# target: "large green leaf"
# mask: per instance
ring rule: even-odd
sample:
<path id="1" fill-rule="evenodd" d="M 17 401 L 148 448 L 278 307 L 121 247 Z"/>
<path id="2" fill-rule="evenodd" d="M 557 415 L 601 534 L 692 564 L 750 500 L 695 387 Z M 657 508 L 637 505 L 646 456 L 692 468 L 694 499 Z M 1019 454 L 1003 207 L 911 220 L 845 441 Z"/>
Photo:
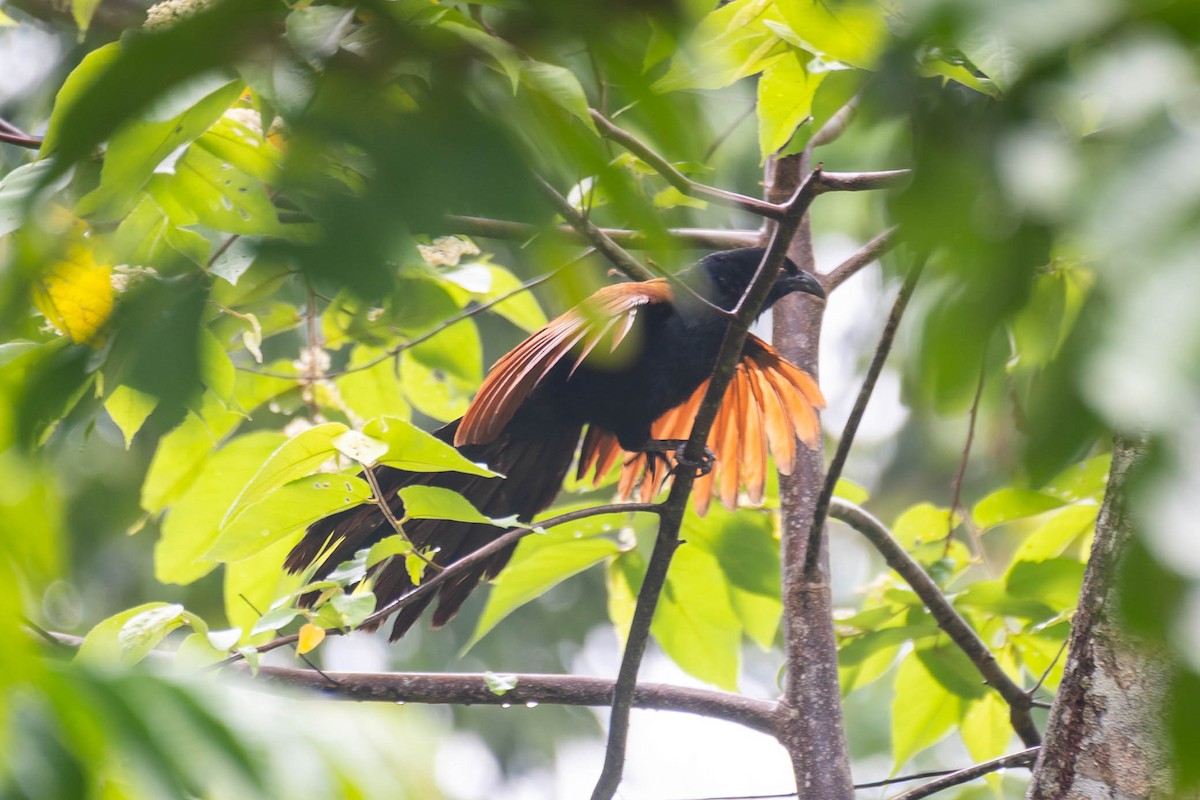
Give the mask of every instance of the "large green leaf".
<path id="1" fill-rule="evenodd" d="M 860 68 L 869 69 L 874 67 L 886 44 L 888 29 L 881 5 L 873 0 L 842 0 L 832 3 L 822 0 L 778 0 L 777 5 L 788 25 L 795 34 L 813 53 Z"/>
<path id="2" fill-rule="evenodd" d="M 391 416 L 385 416 L 371 421 L 363 429 L 365 435 L 388 444 L 388 452 L 378 460 L 380 464 L 416 472 L 454 471 L 485 477 L 496 477 L 497 473 L 490 471 L 485 466 L 470 461 L 450 445 L 418 428 L 406 420 Z"/>
<path id="3" fill-rule="evenodd" d="M 261 466 L 237 496 L 221 519 L 221 526 L 225 527 L 246 509 L 276 489 L 299 478 L 311 475 L 338 453 L 332 441 L 349 429 L 341 423 L 325 423 L 302 431 L 284 442 L 262 462 Z"/>
<path id="4" fill-rule="evenodd" d="M 199 78 L 178 87 L 143 112 L 139 119 L 130 121 L 113 135 L 106 150 L 99 188 L 79 202 L 79 213 L 124 214 L 135 194 L 167 158 L 205 132 L 236 100 L 242 88 L 242 82 L 216 75 Z"/>
<path id="5" fill-rule="evenodd" d="M 520 82 L 532 91 L 546 98 L 580 120 L 589 128 L 594 129 L 587 98 L 582 86 L 572 72 L 560 66 L 536 61 L 523 61 L 520 66 Z"/>
<path id="6" fill-rule="evenodd" d="M 928 670 L 918 651 L 914 651 L 904 658 L 897 672 L 892 709 L 892 739 L 893 763 L 897 769 L 904 764 L 915 754 L 939 741 L 947 735 L 961 718 L 964 706 L 962 699 L 948 691 Z"/>
<path id="7" fill-rule="evenodd" d="M 892 526 L 893 536 L 907 549 L 912 549 L 919 544 L 939 541 L 945 539 L 960 522 L 958 514 L 952 513 L 950 509 L 935 506 L 927 502 L 921 502 L 903 511 Z"/>
<path id="8" fill-rule="evenodd" d="M 971 516 L 979 527 L 985 529 L 997 526 L 1014 520 L 1037 515 L 1062 506 L 1064 501 L 1051 495 L 1032 490 L 1013 488 L 1004 488 L 990 494 L 976 505 Z"/>
<path id="9" fill-rule="evenodd" d="M 387 355 L 384 349 L 358 344 L 353 349 L 347 366 L 351 371 L 337 377 L 334 381 L 343 400 L 352 412 L 365 421 L 386 416 L 405 420 L 410 413 L 408 404 L 404 399 L 397 369 L 397 357 L 386 358 L 368 367 L 363 366 Z"/>
<path id="10" fill-rule="evenodd" d="M 142 486 L 141 501 L 142 508 L 151 513 L 157 513 L 178 499 L 200 473 L 206 460 L 224 436 L 230 432 L 243 419 L 236 413 L 225 409 L 214 396 L 205 394 L 199 413 L 190 413 L 183 423 L 161 439 Z"/>
<path id="11" fill-rule="evenodd" d="M 205 557 L 218 537 L 227 512 L 262 468 L 263 462 L 281 447 L 286 438 L 274 431 L 258 431 L 235 439 L 215 453 L 209 448 L 196 477 L 184 494 L 171 507 L 162 526 L 162 534 L 155 546 L 155 576 L 163 583 L 191 583 L 214 569 L 217 563 Z"/>
<path id="12" fill-rule="evenodd" d="M 1067 507 L 1056 513 L 1023 541 L 1012 558 L 1014 564 L 1021 562 L 1039 562 L 1061 555 L 1071 543 L 1082 534 L 1093 528 L 1099 509 L 1098 505 L 1080 504 Z"/>
<path id="13" fill-rule="evenodd" d="M 758 114 L 760 155 L 764 161 L 787 144 L 799 126 L 810 118 L 815 94 L 826 73 L 810 71 L 809 64 L 812 58 L 798 51 L 791 51 L 774 60 L 764 70 L 758 81 Z"/>
<path id="14" fill-rule="evenodd" d="M 695 677 L 731 691 L 736 690 L 740 657 L 742 626 L 727 591 L 722 591 L 726 579 L 716 558 L 702 548 L 684 545 L 676 552 L 652 625 L 652 633 L 664 652 L 684 670 Z"/>
<path id="15" fill-rule="evenodd" d="M 405 517 L 416 519 L 443 519 L 469 523 L 491 524 L 493 520 L 480 512 L 472 503 L 460 494 L 449 489 L 440 487 L 415 485 L 403 487 L 397 491 L 405 506 Z"/>
<path id="16" fill-rule="evenodd" d="M 760 71 L 786 49 L 783 41 L 766 25 L 768 21 L 783 22 L 772 0 L 734 0 L 712 11 L 700 23 L 691 36 L 689 49 L 676 52 L 669 71 L 653 85 L 656 90 L 662 92 L 690 89 L 719 89 Z"/>
<path id="17" fill-rule="evenodd" d="M 331 514 L 369 501 L 372 497 L 369 485 L 360 478 L 343 475 L 317 475 L 299 479 L 279 487 L 246 509 L 228 524 L 221 527 L 217 538 L 204 558 L 220 562 L 239 561 L 250 557 L 287 535 Z"/>
<path id="18" fill-rule="evenodd" d="M 471 647 L 516 609 L 538 597 L 563 581 L 603 561 L 619 552 L 619 546 L 610 539 L 602 536 L 587 536 L 579 538 L 566 531 L 554 531 L 545 535 L 530 535 L 522 539 L 510 563 L 495 581 L 483 612 L 469 641 L 464 647 L 464 651 Z"/>
<path id="19" fill-rule="evenodd" d="M 1005 584 L 1009 592 L 1016 597 L 1034 599 L 1059 610 L 1071 609 L 1077 603 L 1082 582 L 1085 566 L 1077 560 L 1065 558 L 1053 558 L 1041 561 L 1018 561 L 1013 564 L 1006 575 Z"/>

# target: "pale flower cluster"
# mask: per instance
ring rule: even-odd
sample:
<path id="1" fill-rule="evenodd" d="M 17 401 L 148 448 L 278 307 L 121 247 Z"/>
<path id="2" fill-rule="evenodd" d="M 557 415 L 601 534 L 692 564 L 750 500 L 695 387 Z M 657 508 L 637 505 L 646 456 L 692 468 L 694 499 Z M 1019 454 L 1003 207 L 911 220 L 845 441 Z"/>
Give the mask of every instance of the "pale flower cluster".
<path id="1" fill-rule="evenodd" d="M 160 30 L 170 26 L 178 20 L 195 14 L 208 8 L 214 4 L 216 0 L 164 0 L 147 9 L 147 16 L 142 28 L 149 30 Z"/>

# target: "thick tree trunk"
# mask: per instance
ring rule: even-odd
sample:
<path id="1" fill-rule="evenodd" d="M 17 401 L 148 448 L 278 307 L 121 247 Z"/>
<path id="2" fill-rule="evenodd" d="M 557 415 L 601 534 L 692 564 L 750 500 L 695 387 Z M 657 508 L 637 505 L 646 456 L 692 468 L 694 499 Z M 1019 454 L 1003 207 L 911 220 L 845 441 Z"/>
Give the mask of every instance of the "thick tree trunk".
<path id="1" fill-rule="evenodd" d="M 1027 797 L 1039 800 L 1110 798 L 1164 798 L 1170 796 L 1172 779 L 1169 747 L 1165 744 L 1162 722 L 1170 671 L 1161 652 L 1131 638 L 1117 620 L 1117 573 L 1132 534 L 1124 502 L 1127 475 L 1144 454 L 1144 440 L 1117 437 L 1114 443 L 1113 462 L 1072 632 L 1064 676 L 1051 711 L 1043 746 Z"/>
<path id="2" fill-rule="evenodd" d="M 779 739 L 790 755 L 800 797 L 839 800 L 854 798 L 840 699 L 826 538 L 822 537 L 819 575 L 805 575 L 805 552 L 815 506 L 824 479 L 824 451 L 802 449 L 791 477 L 781 477 L 783 626 L 787 662 L 783 696 L 779 708 Z M 781 300 L 774 308 L 774 342 L 785 357 L 817 376 L 818 372 L 818 345 L 824 307 L 806 298 Z M 768 200 L 779 202 L 792 194 L 808 172 L 807 159 L 795 155 L 774 163 L 768 173 Z M 794 239 L 788 256 L 800 267 L 815 273 L 810 225 L 806 215 Z"/>

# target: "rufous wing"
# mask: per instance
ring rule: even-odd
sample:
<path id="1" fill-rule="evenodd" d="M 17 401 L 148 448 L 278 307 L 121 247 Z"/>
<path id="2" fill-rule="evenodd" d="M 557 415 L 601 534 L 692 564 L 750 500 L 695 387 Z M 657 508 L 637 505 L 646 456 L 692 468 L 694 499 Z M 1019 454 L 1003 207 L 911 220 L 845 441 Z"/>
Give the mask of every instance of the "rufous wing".
<path id="1" fill-rule="evenodd" d="M 663 278 L 649 281 L 613 285 L 602 288 L 582 304 L 559 316 L 499 359 L 489 372 L 459 425 L 454 441 L 455 446 L 489 443 L 497 437 L 536 386 L 563 360 L 574 356 L 573 372 L 602 341 L 611 350 L 615 350 L 631 331 L 639 309 L 650 304 L 670 302 L 673 294 L 669 285 Z"/>
<path id="2" fill-rule="evenodd" d="M 816 447 L 820 434 L 818 411 L 826 405 L 816 381 L 806 372 L 787 361 L 767 343 L 750 335 L 709 434 L 708 445 L 716 457 L 715 470 L 698 479 L 693 490 L 694 509 L 703 516 L 715 491 L 725 506 L 734 509 L 740 487 L 754 504 L 762 501 L 767 472 L 767 453 L 773 454 L 778 471 L 789 475 L 794 467 L 797 438 L 811 449 Z M 649 502 L 668 477 L 663 461 L 625 452 L 611 434 L 593 427 L 587 431 L 579 457 L 578 474 L 581 478 L 593 469 L 597 485 L 620 458 L 624 461 L 618 484 L 618 496 L 627 500 L 637 488 L 641 501 Z M 686 439 L 709 385 L 705 380 L 687 401 L 663 414 L 652 426 L 653 439 Z"/>

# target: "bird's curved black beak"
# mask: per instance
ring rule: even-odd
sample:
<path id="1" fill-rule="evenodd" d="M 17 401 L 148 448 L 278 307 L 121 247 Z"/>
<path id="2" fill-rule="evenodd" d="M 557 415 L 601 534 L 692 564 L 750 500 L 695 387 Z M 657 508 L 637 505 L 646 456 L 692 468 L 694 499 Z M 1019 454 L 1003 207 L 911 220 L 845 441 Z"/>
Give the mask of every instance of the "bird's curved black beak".
<path id="1" fill-rule="evenodd" d="M 796 273 L 784 275 L 782 282 L 789 293 L 799 291 L 821 298 L 826 298 L 826 292 L 815 276 L 807 272 L 797 271 Z"/>

